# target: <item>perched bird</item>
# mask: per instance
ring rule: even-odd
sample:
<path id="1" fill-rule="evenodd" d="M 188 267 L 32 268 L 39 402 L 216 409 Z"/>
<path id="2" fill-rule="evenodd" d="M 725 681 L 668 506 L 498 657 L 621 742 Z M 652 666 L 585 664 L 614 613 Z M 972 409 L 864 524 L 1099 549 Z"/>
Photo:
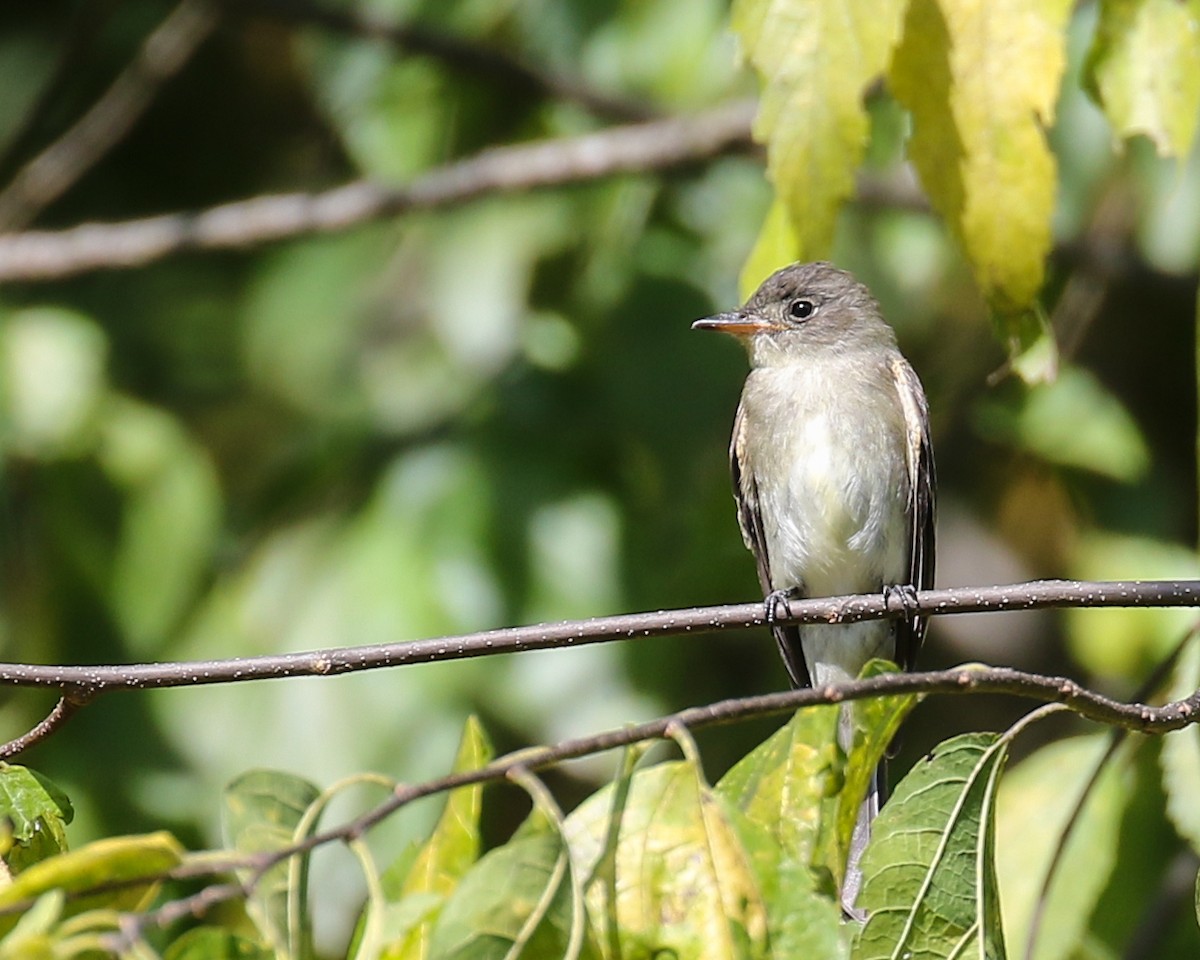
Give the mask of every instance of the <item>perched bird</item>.
<path id="1" fill-rule="evenodd" d="M 731 333 L 747 347 L 751 366 L 734 422 L 730 456 L 738 518 L 744 540 L 755 557 L 770 620 L 791 599 L 900 590 L 904 597 L 933 585 L 935 480 L 926 396 L 915 373 L 898 349 L 895 336 L 868 289 L 849 273 L 825 262 L 789 265 L 770 276 L 740 309 L 696 321 L 692 327 Z M 837 625 L 773 625 L 772 629 L 794 686 L 820 685 L 855 678 L 868 660 L 882 656 L 910 670 L 925 632 L 926 622 L 914 613 L 904 618 Z M 851 912 L 862 880 L 856 865 L 879 804 L 882 772 L 878 770 L 852 839 L 842 902 Z M 852 716 L 844 707 L 838 741 L 848 751 L 854 734 Z"/>

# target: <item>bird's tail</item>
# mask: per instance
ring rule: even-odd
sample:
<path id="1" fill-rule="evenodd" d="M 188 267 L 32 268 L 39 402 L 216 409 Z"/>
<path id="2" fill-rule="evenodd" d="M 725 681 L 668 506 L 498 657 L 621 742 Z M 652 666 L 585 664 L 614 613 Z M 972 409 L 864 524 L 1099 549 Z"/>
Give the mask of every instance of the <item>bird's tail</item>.
<path id="1" fill-rule="evenodd" d="M 882 760 L 872 774 L 867 793 L 860 807 L 851 837 L 841 895 L 842 908 L 846 915 L 856 920 L 865 921 L 867 914 L 856 905 L 863 881 L 863 876 L 859 866 L 860 861 L 871 834 L 871 826 L 886 796 L 886 760 Z M 838 737 L 841 747 L 848 753 L 853 742 L 854 726 L 852 710 L 854 704 L 846 704 L 841 709 L 838 728 Z"/>
<path id="2" fill-rule="evenodd" d="M 878 813 L 883 799 L 883 791 L 886 774 L 884 769 L 886 761 L 882 761 L 872 775 L 867 794 L 859 808 L 858 814 L 851 837 L 841 896 L 842 907 L 847 916 L 859 921 L 866 921 L 866 913 L 856 905 L 863 881 L 863 876 L 859 866 L 862 855 L 870 838 L 872 822 Z"/>

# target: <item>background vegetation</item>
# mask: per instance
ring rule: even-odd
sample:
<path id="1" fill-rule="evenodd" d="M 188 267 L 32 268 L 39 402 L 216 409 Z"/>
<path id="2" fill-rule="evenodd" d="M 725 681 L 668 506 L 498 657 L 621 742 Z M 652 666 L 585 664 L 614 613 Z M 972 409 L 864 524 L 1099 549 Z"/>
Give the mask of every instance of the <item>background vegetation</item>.
<path id="1" fill-rule="evenodd" d="M 1004 38 L 945 66 L 944 86 L 911 79 L 957 28 L 949 4 L 913 1 L 898 58 L 881 84 L 895 36 L 852 78 L 821 3 L 756 4 L 735 4 L 733 23 L 779 114 L 760 123 L 777 189 L 764 176 L 764 155 L 743 137 L 685 163 L 544 189 L 483 191 L 479 198 L 218 251 L 182 250 L 130 269 L 6 270 L 0 296 L 0 654 L 6 662 L 87 663 L 222 657 L 437 636 L 502 625 L 752 599 L 759 591 L 735 524 L 724 450 L 745 362 L 733 344 L 689 332 L 689 321 L 735 303 L 768 263 L 828 254 L 871 285 L 930 394 L 939 477 L 939 586 L 1002 583 L 1046 576 L 1109 579 L 1194 576 L 1197 564 L 1195 289 L 1200 250 L 1200 158 L 1193 147 L 1200 75 L 1195 2 L 997 3 L 996 25 L 1044 15 L 1040 48 Z M 256 0 L 199 10 L 194 52 L 62 194 L 39 201 L 21 175 L 120 75 L 172 8 L 152 0 L 53 2 L 0 7 L 0 215 L 12 238 L 365 180 L 396 185 L 488 147 L 576 136 L 640 118 L 691 116 L 758 91 L 721 0 L 396 0 L 367 4 Z M 445 773 L 468 715 L 478 715 L 499 751 L 605 729 L 693 704 L 782 688 L 786 678 L 768 635 L 760 631 L 633 642 L 315 679 L 125 694 L 101 700 L 21 760 L 59 783 L 75 806 L 70 842 L 166 827 L 191 849 L 215 845 L 222 787 L 252 767 L 282 769 L 322 785 L 371 769 L 406 782 Z M 1168 817 L 1149 741 L 1117 771 L 1103 858 L 1079 861 L 1096 883 L 1079 908 L 1083 933 L 1040 956 L 1117 957 L 1149 935 L 1152 956 L 1195 956 L 1200 943 L 1189 902 L 1197 862 Z M 974 660 L 1064 674 L 1128 698 L 1188 627 L 1187 611 L 1090 611 L 936 619 L 922 662 L 933 667 Z M 1003 131 L 1017 114 L 1012 168 L 1048 172 L 1043 231 L 980 240 L 964 207 L 983 196 L 1007 223 L 1038 207 L 1010 194 L 1002 165 L 949 185 L 962 157 L 921 139 L 923 111 L 949 90 Z M 1010 837 L 1053 821 L 1047 807 L 1085 777 L 1096 740 L 1075 738 L 1038 754 L 1008 777 Z M 1003 728 L 1027 709 L 995 698 L 928 700 L 906 722 L 901 769 L 954 732 Z M 340 955 L 364 888 L 352 860 L 329 855 L 315 875 L 319 949 Z M 714 781 L 777 723 L 747 723 L 698 735 L 706 773 Z M 523 793 L 495 789 L 484 807 L 484 843 L 504 842 L 529 808 Z M 613 773 L 603 757 L 548 775 L 568 810 Z M 47 712 L 49 695 L 9 689 L 0 702 L 2 730 L 15 737 Z M 385 852 L 430 826 L 437 805 L 389 821 L 373 839 Z M 1060 720 L 1033 728 L 1014 748 L 1085 729 Z M 956 106 L 960 147 L 970 154 L 973 119 Z M 1034 293 L 1047 312 L 1060 354 L 1049 352 Z M 789 140 L 816 130 L 816 160 Z M 845 121 L 839 98 L 862 103 L 864 119 Z M 900 30 L 904 4 L 878 16 Z M 426 31 L 388 36 L 384 21 Z M 990 376 L 1009 361 L 1024 378 Z"/>

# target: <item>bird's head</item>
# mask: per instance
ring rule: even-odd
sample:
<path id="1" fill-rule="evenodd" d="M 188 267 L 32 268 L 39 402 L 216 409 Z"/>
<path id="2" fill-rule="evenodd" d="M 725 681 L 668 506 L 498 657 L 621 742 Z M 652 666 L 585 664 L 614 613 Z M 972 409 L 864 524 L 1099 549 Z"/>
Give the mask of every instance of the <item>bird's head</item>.
<path id="1" fill-rule="evenodd" d="M 882 319 L 878 305 L 868 289 L 849 273 L 827 262 L 792 264 L 771 274 L 740 309 L 697 320 L 692 329 L 709 329 L 728 333 L 741 339 L 750 352 L 752 363 L 756 366 L 799 360 L 816 353 L 841 352 L 876 345 L 895 346 L 894 332 Z"/>

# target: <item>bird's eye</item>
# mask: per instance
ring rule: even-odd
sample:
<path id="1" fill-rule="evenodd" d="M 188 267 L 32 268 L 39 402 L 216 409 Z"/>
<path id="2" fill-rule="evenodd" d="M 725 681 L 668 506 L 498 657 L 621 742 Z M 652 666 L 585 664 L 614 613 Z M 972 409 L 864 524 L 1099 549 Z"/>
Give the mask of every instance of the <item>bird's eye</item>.
<path id="1" fill-rule="evenodd" d="M 800 320 L 804 320 L 812 316 L 816 310 L 816 306 L 812 301 L 805 299 L 798 299 L 791 302 L 788 308 L 788 313 L 793 319 Z"/>

